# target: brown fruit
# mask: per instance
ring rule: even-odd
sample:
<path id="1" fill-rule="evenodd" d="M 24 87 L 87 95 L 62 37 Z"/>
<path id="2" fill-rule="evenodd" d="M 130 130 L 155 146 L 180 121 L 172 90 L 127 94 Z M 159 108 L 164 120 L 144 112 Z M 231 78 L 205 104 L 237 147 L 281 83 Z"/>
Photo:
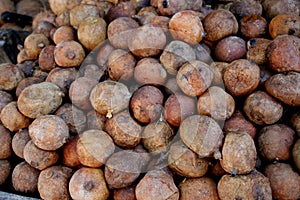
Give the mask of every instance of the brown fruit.
<path id="1" fill-rule="evenodd" d="M 19 131 L 15 133 L 12 139 L 12 149 L 16 156 L 17 155 L 19 157 L 24 159 L 24 155 L 23 154 L 25 146 L 31 139 L 29 135 L 28 129 L 22 129 L 24 130 L 19 130 Z"/>
<path id="2" fill-rule="evenodd" d="M 36 191 L 37 189 L 38 178 L 40 173 L 40 171 L 32 167 L 27 163 L 24 161 L 15 166 L 14 170 L 13 168 L 12 177 L 12 183 L 15 190 L 19 192 L 30 193 L 32 193 Z"/>
<path id="3" fill-rule="evenodd" d="M 251 93 L 252 92 L 256 89 L 259 84 L 260 80 L 260 69 L 256 64 L 251 62 L 251 61 L 244 59 L 241 59 L 231 62 L 224 70 L 223 78 L 226 89 L 231 95 L 235 97 L 244 96 Z"/>
<path id="4" fill-rule="evenodd" d="M 179 198 L 179 191 L 174 182 L 173 177 L 161 170 L 154 170 L 146 173 L 146 174 L 139 182 L 136 187 L 136 198 L 140 200 L 148 200 L 159 199 L 178 200 Z"/>
<path id="5" fill-rule="evenodd" d="M 176 80 L 176 77 L 172 77 L 168 78 L 166 83 L 163 85 L 165 86 L 164 90 L 167 94 L 171 95 L 169 94 L 178 93 L 176 94 L 180 93 L 181 93 L 181 92 Z"/>
<path id="6" fill-rule="evenodd" d="M 52 39 L 53 41 L 56 45 L 60 43 L 60 42 L 65 40 L 66 41 L 70 41 L 75 40 L 75 34 L 76 34 L 74 29 L 73 27 L 64 25 L 65 26 L 61 26 L 56 29 L 53 34 Z"/>
<path id="7" fill-rule="evenodd" d="M 244 132 L 248 134 L 254 139 L 257 132 L 257 129 L 255 125 L 245 118 L 243 114 L 240 110 L 236 110 L 234 114 L 228 119 L 225 122 L 223 127 L 223 131 L 226 133 L 229 132 L 233 132 L 240 133 Z"/>
<path id="8" fill-rule="evenodd" d="M 213 80 L 212 85 L 223 87 L 224 86 L 223 77 L 224 72 L 226 67 L 228 67 L 229 63 L 225 62 L 213 62 L 210 66 L 214 75 Z"/>
<path id="9" fill-rule="evenodd" d="M 229 118 L 233 113 L 235 109 L 235 101 L 232 96 L 225 91 L 225 90 L 220 87 L 214 86 L 212 86 L 204 93 L 198 98 L 197 105 L 198 114 L 202 115 L 206 115 L 211 117 L 217 121 L 224 121 L 224 120 Z"/>
<path id="10" fill-rule="evenodd" d="M 151 19 L 155 17 L 156 16 L 158 16 L 158 14 L 154 7 L 150 6 L 146 6 L 146 7 L 140 9 L 136 15 L 133 17 L 136 18 L 138 20 L 139 24 L 143 25 L 148 24 L 150 23 Z"/>
<path id="11" fill-rule="evenodd" d="M 114 188 L 121 188 L 129 186 L 137 179 L 142 171 L 143 166 L 144 167 L 145 163 L 143 163 L 143 158 L 140 154 L 135 152 L 131 150 L 124 150 L 113 154 L 110 157 L 107 161 L 105 167 L 104 173 L 105 177 L 105 179 L 110 186 Z"/>
<path id="12" fill-rule="evenodd" d="M 100 17 L 96 16 L 91 16 L 84 19 L 84 20 L 80 22 L 77 32 L 78 39 L 81 44 L 88 50 L 90 51 L 94 49 L 106 39 L 106 33 L 107 25 L 104 19 Z"/>
<path id="13" fill-rule="evenodd" d="M 279 73 L 272 76 L 265 82 L 265 87 L 268 93 L 270 94 L 284 103 L 291 106 L 299 106 L 300 104 L 300 96 L 298 86 L 300 83 L 300 73 L 294 72 L 290 72 L 286 74 L 280 73 Z"/>
<path id="14" fill-rule="evenodd" d="M 108 58 L 108 62 L 107 63 L 109 78 L 112 80 L 116 81 L 123 80 L 127 81 L 133 77 L 134 70 L 136 63 L 136 61 L 134 57 L 130 52 L 120 49 L 115 49 L 117 50 L 112 51 Z"/>
<path id="15" fill-rule="evenodd" d="M 249 95 L 246 99 L 243 109 L 248 118 L 253 122 L 259 125 L 268 124 L 272 124 L 278 121 L 282 116 L 283 112 L 283 108 L 280 102 L 279 102 L 274 98 L 263 91 L 256 91 Z"/>
<path id="16" fill-rule="evenodd" d="M 167 35 L 169 35 L 169 24 L 170 18 L 165 16 L 155 16 L 157 15 L 154 16 L 150 19 L 149 24 L 156 26 L 157 26 L 163 29 L 164 33 Z"/>
<path id="17" fill-rule="evenodd" d="M 130 1 L 123 1 L 118 3 L 114 2 L 115 5 L 111 7 L 108 11 L 106 15 L 106 20 L 109 22 L 111 22 L 116 19 L 122 17 L 131 17 L 135 15 L 136 14 L 136 10 Z M 109 0 L 112 1 L 119 1 L 117 0 Z"/>
<path id="18" fill-rule="evenodd" d="M 213 78 L 213 73 L 209 66 L 205 63 L 197 60 L 193 60 L 193 61 L 185 63 L 179 70 L 176 76 L 176 80 L 179 87 L 184 93 L 190 96 L 199 96 L 201 95 L 208 89 L 212 82 Z"/>
<path id="19" fill-rule="evenodd" d="M 11 145 L 12 141 L 12 136 L 11 132 L 2 125 L 0 125 L 0 144 L 1 142 L 0 151 L 0 159 L 4 159 L 9 158 L 12 154 L 12 149 Z"/>
<path id="20" fill-rule="evenodd" d="M 105 131 L 111 136 L 114 141 L 115 144 L 123 148 L 127 149 L 132 148 L 138 145 L 141 139 L 142 127 L 131 117 L 129 112 L 127 111 L 123 111 L 119 113 L 118 113 L 111 118 L 107 120 L 106 119 L 105 127 Z"/>
<path id="21" fill-rule="evenodd" d="M 265 176 L 269 178 L 272 191 L 273 198 L 280 199 L 295 199 L 295 200 L 300 198 L 300 177 L 298 173 L 294 171 L 290 165 L 289 164 L 281 163 L 274 163 L 266 166 L 264 172 Z"/>
<path id="22" fill-rule="evenodd" d="M 91 104 L 89 100 L 91 90 L 98 84 L 98 81 L 97 80 L 84 77 L 80 77 L 80 78 L 75 79 L 70 86 L 69 92 L 69 96 L 73 104 L 79 108 L 83 110 L 91 110 L 92 108 Z"/>
<path id="23" fill-rule="evenodd" d="M 158 55 L 163 49 L 166 43 L 166 36 L 162 29 L 160 27 L 156 27 L 152 25 L 145 25 L 135 29 L 134 29 L 132 33 L 128 39 L 128 46 L 130 51 L 136 56 L 141 58 L 145 57 L 149 57 Z"/>
<path id="24" fill-rule="evenodd" d="M 273 41 L 268 39 L 262 38 L 251 38 L 247 43 L 247 49 L 246 58 L 249 60 L 254 61 L 257 65 L 261 65 L 266 64 L 267 60 L 266 56 L 268 45 Z"/>
<path id="25" fill-rule="evenodd" d="M 0 90 L 10 91 L 16 88 L 18 84 L 21 80 L 25 78 L 24 75 L 24 74 L 16 65 L 9 63 L 4 63 L 0 64 Z"/>
<path id="26" fill-rule="evenodd" d="M 11 94 L 7 92 L 0 90 L 0 114 L 2 110 L 8 103 L 9 103 L 13 101 L 13 98 Z"/>
<path id="27" fill-rule="evenodd" d="M 121 17 L 114 20 L 108 25 L 107 32 L 108 39 L 113 47 L 117 48 L 126 49 L 128 48 L 128 43 L 127 41 L 131 34 L 133 30 L 139 27 L 139 25 L 136 21 L 129 17 Z"/>
<path id="28" fill-rule="evenodd" d="M 63 119 L 68 127 L 70 134 L 76 135 L 84 131 L 86 126 L 86 115 L 83 111 L 79 109 L 75 106 L 73 104 L 65 103 L 55 112 L 55 115 L 58 116 Z"/>
<path id="29" fill-rule="evenodd" d="M 242 35 L 247 38 L 258 38 L 266 35 L 268 26 L 266 19 L 261 16 L 262 15 L 256 14 L 251 14 L 244 16 L 240 21 L 240 30 Z"/>
<path id="30" fill-rule="evenodd" d="M 117 82 L 108 80 L 107 80 L 97 84 L 92 90 L 90 94 L 90 101 L 92 105 L 92 106 L 97 112 L 101 114 L 106 115 L 106 117 L 111 118 L 113 114 L 117 113 L 127 108 L 129 104 L 129 101 L 131 96 L 127 87 L 127 86 L 122 83 Z"/>
<path id="31" fill-rule="evenodd" d="M 44 79 L 39 77 L 27 77 L 25 78 L 21 81 L 19 83 L 16 89 L 16 96 L 19 97 L 21 92 L 27 87 L 34 84 L 40 83 L 44 81 Z"/>
<path id="32" fill-rule="evenodd" d="M 245 175 L 240 175 L 234 176 L 228 175 L 228 174 L 223 176 L 218 183 L 217 190 L 218 188 L 218 193 L 221 200 L 230 199 L 247 199 L 252 200 L 259 199 L 272 200 L 272 193 L 270 183 L 267 177 L 266 177 L 261 173 L 257 171 L 254 171 L 249 174 Z"/>
<path id="33" fill-rule="evenodd" d="M 102 115 L 94 111 L 90 111 L 89 113 L 88 111 L 86 118 L 87 116 L 87 130 L 94 129 L 100 130 L 104 130 L 105 124 L 107 119 L 105 115 Z"/>
<path id="34" fill-rule="evenodd" d="M 298 1 L 296 0 L 263 0 L 262 3 L 263 8 L 265 12 L 267 19 L 271 20 L 271 19 L 280 14 L 286 13 L 298 15 L 300 14 L 300 10 Z"/>
<path id="35" fill-rule="evenodd" d="M 209 46 L 203 42 L 202 44 L 202 42 L 199 44 L 197 44 L 193 46 L 194 52 L 195 50 L 196 58 L 196 59 L 211 65 L 212 63 L 213 65 L 213 60 L 211 56 L 212 51 L 213 50 L 211 49 L 215 47 L 212 47 Z"/>
<path id="36" fill-rule="evenodd" d="M 81 167 L 83 168 L 78 169 L 72 176 L 69 183 L 69 188 L 70 196 L 74 199 L 88 200 L 95 199 L 103 200 L 108 199 L 109 195 L 109 191 L 106 185 L 106 184 L 103 173 L 101 169 L 93 168 Z"/>
<path id="37" fill-rule="evenodd" d="M 99 50 L 97 54 L 96 61 L 98 65 L 102 68 L 105 68 L 106 67 L 108 58 L 111 53 L 114 49 L 115 48 L 108 43 L 105 43 Z"/>
<path id="38" fill-rule="evenodd" d="M 39 170 L 42 170 L 47 168 L 48 167 L 53 165 L 58 162 L 59 157 L 59 153 L 56 151 L 49 151 L 43 150 L 34 145 L 34 144 L 31 139 L 30 141 L 28 141 L 24 148 L 23 155 L 26 162 L 31 166 Z"/>
<path id="39" fill-rule="evenodd" d="M 299 172 L 300 170 L 300 140 L 298 139 L 294 145 L 292 151 L 293 160 L 295 164 L 298 169 Z"/>
<path id="40" fill-rule="evenodd" d="M 196 110 L 196 102 L 194 98 L 178 93 L 174 93 L 169 96 L 166 101 L 164 107 L 164 114 L 166 119 L 168 123 L 174 126 L 178 127 L 185 118 L 194 114 L 195 114 Z"/>
<path id="41" fill-rule="evenodd" d="M 72 25 L 70 23 L 70 10 L 68 9 L 69 10 L 65 10 L 61 12 L 61 13 L 57 15 L 55 19 L 55 23 L 56 23 L 58 27 L 61 26 L 68 26 Z"/>
<path id="42" fill-rule="evenodd" d="M 24 63 L 24 62 L 33 60 L 35 59 L 30 58 L 27 54 L 25 49 L 23 47 L 19 52 L 17 56 L 17 63 L 20 64 Z"/>
<path id="43" fill-rule="evenodd" d="M 177 12 L 177 13 L 173 15 L 169 22 L 169 26 L 170 32 L 174 40 L 181 40 L 189 44 L 194 45 L 199 43 L 202 39 L 204 35 L 204 29 L 202 25 L 202 23 L 200 19 L 195 11 L 188 10 L 184 10 L 184 11 Z"/>
<path id="44" fill-rule="evenodd" d="M 207 116 L 199 115 L 193 115 L 183 120 L 179 128 L 180 136 L 181 140 L 183 141 L 186 146 L 196 153 L 201 157 L 205 157 L 210 156 L 217 152 L 220 147 L 221 147 L 223 138 L 223 133 L 220 127 L 216 121 L 211 118 Z"/>
<path id="45" fill-rule="evenodd" d="M 37 118 L 33 121 L 29 127 L 29 134 L 34 144 L 38 147 L 44 150 L 52 151 L 56 150 L 62 146 L 66 142 L 69 137 L 69 130 L 67 125 L 63 119 L 55 115 L 45 115 Z"/>
<path id="46" fill-rule="evenodd" d="M 233 14 L 239 18 L 241 18 L 247 15 L 254 14 L 261 15 L 262 13 L 262 6 L 260 2 L 259 1 L 247 0 L 241 0 L 237 1 L 234 1 L 230 7 L 230 9 L 229 9 Z"/>
<path id="47" fill-rule="evenodd" d="M 39 34 L 43 34 L 48 38 L 50 37 L 51 31 L 55 26 L 54 24 L 48 21 L 43 21 L 39 22 L 33 30 L 32 33 Z"/>
<path id="48" fill-rule="evenodd" d="M 263 158 L 267 159 L 269 161 L 278 160 L 282 161 L 286 161 L 290 159 L 292 155 L 291 149 L 296 139 L 296 135 L 294 131 L 289 127 L 283 124 L 273 124 L 275 125 L 266 126 L 259 132 L 258 141 L 258 149 Z"/>
<path id="49" fill-rule="evenodd" d="M 188 44 L 182 41 L 176 40 L 174 40 L 169 43 L 164 49 L 160 57 L 160 61 L 169 74 L 174 75 L 176 75 L 178 70 L 184 63 L 189 62 L 196 59 L 196 56 L 194 51 L 192 47 Z"/>
<path id="50" fill-rule="evenodd" d="M 200 177 L 204 176 L 207 173 L 209 164 L 209 160 L 205 158 L 201 158 L 195 153 L 191 150 L 185 145 L 184 145 L 182 141 L 178 141 L 170 146 L 170 149 L 168 153 L 168 167 L 177 174 L 181 176 L 193 178 Z"/>
<path id="51" fill-rule="evenodd" d="M 300 37 L 300 17 L 296 15 L 284 13 L 285 14 L 280 14 L 276 16 L 270 21 L 269 28 L 269 33 L 272 39 L 276 38 L 279 35 L 290 34 L 288 35 L 293 35 L 297 37 Z"/>
<path id="52" fill-rule="evenodd" d="M 63 1 L 59 0 L 49 0 L 49 5 L 52 11 L 57 15 L 58 15 L 64 11 L 68 9 L 70 9 L 82 1 L 83 0 L 67 0 Z"/>
<path id="53" fill-rule="evenodd" d="M 133 186 L 130 186 L 118 189 L 114 189 L 113 194 L 113 199 L 116 200 L 136 200 L 135 193 L 135 185 L 131 185 Z"/>
<path id="54" fill-rule="evenodd" d="M 77 4 L 71 9 L 70 10 L 70 25 L 74 27 L 75 29 L 79 29 L 78 28 L 80 24 L 85 18 L 92 17 L 98 17 L 100 13 L 99 14 L 99 10 L 96 5 L 82 4 Z"/>
<path id="55" fill-rule="evenodd" d="M 211 12 L 204 18 L 203 25 L 206 32 L 205 39 L 211 41 L 211 42 L 215 42 L 227 36 L 235 34 L 238 32 L 238 23 L 235 17 L 230 11 L 221 9 L 219 9 Z"/>
<path id="56" fill-rule="evenodd" d="M 246 174 L 250 172 L 255 169 L 254 168 L 256 163 L 257 154 L 256 149 L 254 142 L 254 140 L 248 134 L 244 133 L 236 133 L 230 132 L 226 134 L 225 139 L 222 150 L 222 159 L 220 163 L 223 169 L 227 172 L 233 174 Z"/>
<path id="57" fill-rule="evenodd" d="M 82 76 L 87 78 L 89 79 L 93 79 L 97 81 L 98 83 L 104 74 L 105 76 L 106 68 L 104 67 L 99 67 L 98 65 L 94 64 L 86 64 L 88 65 L 83 65 L 81 66 L 79 71 Z"/>
<path id="58" fill-rule="evenodd" d="M 12 101 L 3 108 L 1 112 L 0 117 L 2 124 L 8 129 L 13 132 L 16 131 L 20 130 L 20 129 L 28 127 L 31 121 L 30 118 L 27 117 L 20 112 L 17 107 L 17 103 L 16 101 Z"/>
<path id="59" fill-rule="evenodd" d="M 11 169 L 11 165 L 9 161 L 7 160 L 0 160 L 0 185 L 2 185 L 6 181 L 10 174 Z"/>
<path id="60" fill-rule="evenodd" d="M 140 88 L 134 92 L 131 98 L 130 103 L 130 108 L 133 114 L 134 118 L 140 122 L 140 123 L 144 123 L 148 124 L 148 123 L 156 121 L 161 115 L 162 110 L 163 98 L 164 98 L 162 92 L 157 88 L 153 86 L 147 85 Z"/>
<path id="61" fill-rule="evenodd" d="M 300 44 L 300 38 L 297 37 L 292 35 L 283 35 L 275 38 L 270 44 L 267 49 L 267 54 L 266 54 L 268 65 L 270 68 L 276 72 L 286 72 L 293 71 L 300 72 L 300 50 L 299 52 Z"/>
<path id="62" fill-rule="evenodd" d="M 148 124 L 144 129 L 142 135 L 142 142 L 144 147 L 151 153 L 155 155 L 156 154 L 162 153 L 167 151 L 171 141 L 173 139 L 174 135 L 174 131 L 169 125 L 169 124 L 163 121 L 158 121 Z"/>
<path id="63" fill-rule="evenodd" d="M 200 177 L 202 178 L 188 179 L 187 179 L 181 182 L 178 187 L 181 195 L 180 199 L 183 200 L 199 199 L 204 200 L 219 200 L 217 189 L 217 186 L 213 179 L 212 179 L 208 177 Z"/>
<path id="64" fill-rule="evenodd" d="M 24 42 L 24 46 L 26 53 L 27 54 L 29 58 L 33 59 L 37 59 L 39 55 L 43 48 L 50 45 L 50 42 L 47 37 L 43 34 L 38 34 L 32 33 L 28 36 L 27 36 Z"/>
<path id="65" fill-rule="evenodd" d="M 68 188 L 68 183 L 69 179 L 72 175 L 72 169 L 67 167 L 61 166 L 53 166 L 41 171 L 41 172 L 38 179 L 38 190 L 39 194 L 42 199 L 49 200 L 70 199 Z"/>
<path id="66" fill-rule="evenodd" d="M 241 38 L 237 36 L 228 36 L 228 37 L 221 39 L 216 45 L 214 54 L 218 60 L 225 62 L 231 62 L 238 59 L 243 58 L 246 54 L 246 42 Z"/>
<path id="67" fill-rule="evenodd" d="M 43 10 L 45 11 L 42 11 L 37 14 L 33 17 L 32 25 L 32 29 L 34 29 L 39 26 L 40 23 L 47 22 L 52 24 L 52 28 L 54 24 L 55 26 L 55 20 L 56 16 L 52 11 L 48 10 Z M 49 26 L 47 24 L 47 23 L 45 25 Z"/>
<path id="68" fill-rule="evenodd" d="M 151 58 L 143 58 L 137 63 L 135 68 L 134 69 L 134 75 L 133 75 L 136 82 L 141 85 L 145 85 L 149 84 L 151 85 L 160 86 L 164 84 L 167 79 L 167 73 L 164 67 L 160 63 L 157 59 Z"/>
<path id="69" fill-rule="evenodd" d="M 83 61 L 85 57 L 85 52 L 81 44 L 73 40 L 69 40 L 71 41 L 62 41 L 56 45 L 54 52 L 54 57 L 56 64 L 62 67 L 75 67 L 80 66 Z"/>
<path id="70" fill-rule="evenodd" d="M 112 139 L 111 138 L 106 132 L 99 130 L 87 130 L 80 134 L 79 137 L 76 148 L 76 150 L 80 163 L 85 166 L 92 167 L 99 167 L 106 163 L 107 160 L 114 151 L 115 150 L 115 146 Z"/>
<path id="71" fill-rule="evenodd" d="M 45 81 L 45 82 L 49 82 L 53 83 L 59 87 L 65 94 L 66 96 L 68 93 L 68 89 L 69 91 L 70 86 L 74 80 L 78 77 L 78 73 L 77 69 L 73 68 L 61 68 L 57 67 L 50 71 Z"/>
<path id="72" fill-rule="evenodd" d="M 52 83 L 47 82 L 44 82 L 36 84 L 27 87 L 21 92 L 18 99 L 17 104 L 19 111 L 25 115 L 26 116 L 31 118 L 35 118 L 39 116 L 44 115 L 51 113 L 52 113 L 59 107 L 62 102 L 62 98 L 64 94 L 58 86 Z"/>
<path id="73" fill-rule="evenodd" d="M 73 168 L 75 167 L 79 167 L 81 164 L 78 157 L 77 152 L 77 144 L 79 137 L 77 136 L 70 138 L 68 142 L 63 146 L 62 153 L 62 162 L 65 166 Z"/>

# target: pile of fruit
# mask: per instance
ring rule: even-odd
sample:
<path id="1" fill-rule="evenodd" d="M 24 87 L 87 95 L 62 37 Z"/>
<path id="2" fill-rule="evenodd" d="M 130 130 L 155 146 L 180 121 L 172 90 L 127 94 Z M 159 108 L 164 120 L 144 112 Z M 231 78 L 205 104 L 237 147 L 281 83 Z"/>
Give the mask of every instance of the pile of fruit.
<path id="1" fill-rule="evenodd" d="M 93 199 L 138 200 L 166 199 L 171 200 L 210 199 L 283 199 L 296 200 L 300 198 L 300 4 L 298 0 L 222 0 L 216 1 L 198 0 L 50 0 L 1 0 L 0 7 L 2 17 L 0 30 L 29 31 L 29 35 L 17 45 L 16 62 L 0 63 L 0 190 L 16 194 L 49 200 L 68 199 L 89 200 Z"/>

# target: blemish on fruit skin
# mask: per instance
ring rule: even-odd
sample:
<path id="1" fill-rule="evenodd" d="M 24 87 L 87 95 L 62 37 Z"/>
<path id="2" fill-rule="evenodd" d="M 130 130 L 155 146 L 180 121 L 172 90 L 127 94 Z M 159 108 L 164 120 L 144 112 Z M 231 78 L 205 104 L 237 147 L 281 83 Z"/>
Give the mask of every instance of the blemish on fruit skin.
<path id="1" fill-rule="evenodd" d="M 169 1 L 168 0 L 164 0 L 162 3 L 163 8 L 168 8 L 169 6 Z"/>

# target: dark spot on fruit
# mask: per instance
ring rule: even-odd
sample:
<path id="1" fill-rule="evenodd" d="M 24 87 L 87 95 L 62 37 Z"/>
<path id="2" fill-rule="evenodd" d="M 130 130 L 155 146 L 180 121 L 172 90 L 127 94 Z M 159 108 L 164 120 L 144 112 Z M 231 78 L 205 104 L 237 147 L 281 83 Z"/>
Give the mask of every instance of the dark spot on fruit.
<path id="1" fill-rule="evenodd" d="M 168 8 L 169 6 L 169 1 L 168 0 L 164 0 L 162 3 L 163 8 Z"/>
<path id="2" fill-rule="evenodd" d="M 254 39 L 250 39 L 250 43 L 251 47 L 255 46 L 257 43 L 258 42 Z"/>
<path id="3" fill-rule="evenodd" d="M 296 31 L 294 28 L 290 28 L 292 29 L 289 29 L 288 33 L 289 35 L 293 35 L 297 32 Z"/>

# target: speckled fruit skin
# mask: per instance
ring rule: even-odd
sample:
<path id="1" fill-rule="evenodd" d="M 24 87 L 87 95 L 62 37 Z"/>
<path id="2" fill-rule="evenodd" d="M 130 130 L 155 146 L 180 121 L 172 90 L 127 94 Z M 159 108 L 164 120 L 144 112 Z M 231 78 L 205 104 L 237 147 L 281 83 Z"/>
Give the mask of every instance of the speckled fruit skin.
<path id="1" fill-rule="evenodd" d="M 261 198 L 267 200 L 272 200 L 272 193 L 270 183 L 267 177 L 265 176 L 261 173 L 257 171 L 254 171 L 249 174 L 245 175 L 241 175 L 233 176 L 227 174 L 225 175 L 219 180 L 217 188 L 218 188 L 218 193 L 221 200 L 230 199 L 250 199 L 252 200 Z M 236 188 L 240 188 L 237 191 Z"/>
<path id="2" fill-rule="evenodd" d="M 215 120 L 207 116 L 201 115 L 193 115 L 186 118 L 182 123 L 179 129 L 181 139 L 185 144 L 188 147 L 196 153 L 201 157 L 206 157 L 211 155 L 215 153 L 221 147 L 223 138 L 223 133 L 220 127 Z"/>
<path id="3" fill-rule="evenodd" d="M 267 51 L 266 58 L 267 56 L 267 62 L 269 67 L 276 72 L 287 72 L 291 71 L 300 72 L 300 50 L 299 52 L 300 44 L 300 38 L 297 37 L 292 35 L 282 35 L 275 38 L 272 43 L 268 46 Z"/>
<path id="4" fill-rule="evenodd" d="M 278 99 L 282 102 L 288 105 L 293 106 L 300 106 L 300 97 L 298 85 L 300 84 L 300 73 L 294 72 L 290 72 L 286 74 L 280 73 L 279 73 L 272 76 L 265 82 L 265 85 L 266 91 L 274 97 Z"/>
<path id="5" fill-rule="evenodd" d="M 159 199 L 178 200 L 179 198 L 179 191 L 174 182 L 173 177 L 161 170 L 152 170 L 154 171 L 149 171 L 139 182 L 136 187 L 136 198 L 140 200 L 148 200 Z"/>
<path id="6" fill-rule="evenodd" d="M 254 140 L 248 134 L 244 133 L 238 133 L 230 132 L 232 133 L 227 133 L 225 139 L 222 150 L 222 159 L 220 163 L 222 167 L 226 172 L 234 174 L 246 174 L 250 172 L 255 169 L 254 168 L 256 163 L 257 154 L 256 149 L 254 142 Z"/>
<path id="7" fill-rule="evenodd" d="M 264 158 L 270 161 L 275 160 L 277 160 L 286 161 L 290 159 L 292 155 L 291 149 L 295 142 L 296 136 L 296 135 L 293 129 L 286 125 L 282 124 L 273 124 L 275 125 L 266 126 L 259 132 L 258 141 L 258 149 L 263 158 Z"/>
<path id="8" fill-rule="evenodd" d="M 251 93 L 252 92 L 256 89 L 259 84 L 260 80 L 260 70 L 259 66 L 246 59 L 237 59 L 239 60 L 235 60 L 228 65 L 224 70 L 223 78 L 225 87 L 231 95 L 235 97 L 244 96 Z"/>
<path id="9" fill-rule="evenodd" d="M 177 40 L 181 40 L 192 45 L 198 44 L 202 39 L 204 35 L 204 29 L 202 25 L 201 19 L 197 16 L 196 12 L 189 10 L 185 10 L 187 11 L 180 11 L 173 15 L 169 22 L 169 28 L 173 39 Z"/>
<path id="10" fill-rule="evenodd" d="M 179 187 L 180 192 L 181 196 L 180 199 L 183 200 L 197 199 L 208 200 L 217 200 L 219 199 L 217 189 L 216 182 L 215 184 L 214 180 L 208 177 L 200 177 L 202 178 L 189 179 L 185 179 L 187 180 L 181 182 L 178 187 Z"/>
<path id="11" fill-rule="evenodd" d="M 276 122 L 282 117 L 283 113 L 283 107 L 281 103 L 276 99 L 267 93 L 263 91 L 255 91 L 246 98 L 244 105 L 243 110 L 248 118 L 249 119 L 256 124 L 260 125 L 267 124 L 272 124 Z"/>
<path id="12" fill-rule="evenodd" d="M 105 164 L 107 160 L 114 151 L 115 150 L 115 146 L 112 139 L 111 138 L 105 131 L 92 129 L 93 130 L 87 130 L 80 134 L 77 142 L 76 149 L 77 154 L 79 160 L 82 165 L 95 168 L 100 167 L 104 164 Z"/>
<path id="13" fill-rule="evenodd" d="M 106 117 L 111 118 L 113 114 L 117 113 L 127 108 L 129 104 L 129 101 L 131 96 L 127 87 L 127 86 L 122 83 L 109 80 L 107 80 L 97 84 L 91 91 L 90 96 L 90 101 L 92 106 L 95 110 L 96 111 L 101 114 L 106 115 Z"/>
<path id="14" fill-rule="evenodd" d="M 46 115 L 50 113 L 52 113 L 61 105 L 64 95 L 63 91 L 56 85 L 52 83 L 47 82 L 44 82 L 36 84 L 30 86 L 26 88 L 21 92 L 17 102 L 18 110 L 26 116 L 32 118 L 36 118 L 42 115 Z"/>
<path id="15" fill-rule="evenodd" d="M 70 196 L 74 199 L 90 200 L 91 199 L 103 199 L 103 200 L 108 198 L 110 193 L 106 185 L 103 172 L 101 169 L 93 168 L 81 167 L 83 168 L 78 169 L 72 176 L 69 183 L 69 188 Z"/>
<path id="16" fill-rule="evenodd" d="M 300 176 L 289 164 L 283 163 L 274 163 L 267 165 L 264 170 L 264 172 L 265 176 L 269 178 L 272 191 L 273 198 L 280 199 L 291 199 L 295 200 L 300 198 Z"/>
<path id="17" fill-rule="evenodd" d="M 45 115 L 37 118 L 33 121 L 29 127 L 29 134 L 34 144 L 38 147 L 44 150 L 48 151 L 52 151 L 56 150 L 61 147 L 62 147 L 69 137 L 69 130 L 67 125 L 63 119 L 55 115 Z"/>

